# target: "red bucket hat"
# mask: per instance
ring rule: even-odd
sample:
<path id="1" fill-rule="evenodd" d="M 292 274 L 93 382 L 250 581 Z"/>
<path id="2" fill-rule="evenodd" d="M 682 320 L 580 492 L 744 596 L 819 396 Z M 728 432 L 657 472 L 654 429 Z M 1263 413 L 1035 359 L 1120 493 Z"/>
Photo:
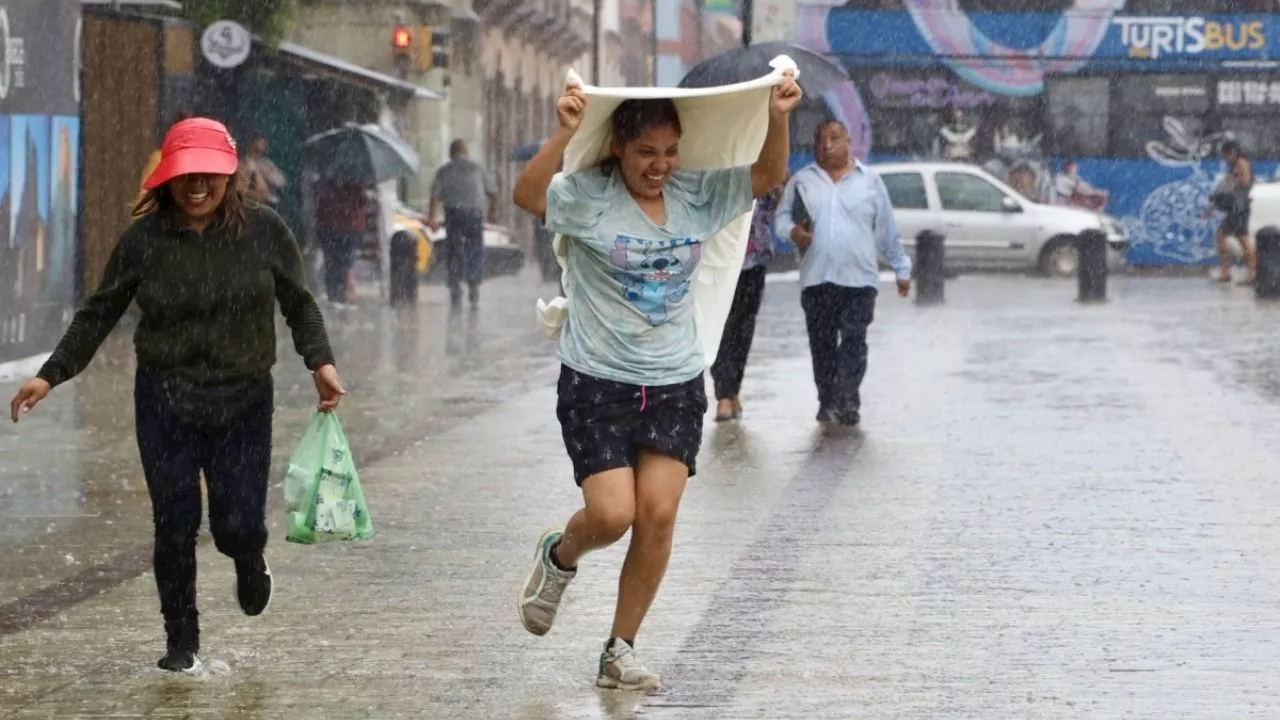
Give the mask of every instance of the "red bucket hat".
<path id="1" fill-rule="evenodd" d="M 181 175 L 196 174 L 234 175 L 238 167 L 238 155 L 235 141 L 222 123 L 206 118 L 192 118 L 175 123 L 166 134 L 161 150 L 161 161 L 144 183 L 144 189 L 152 190 Z"/>

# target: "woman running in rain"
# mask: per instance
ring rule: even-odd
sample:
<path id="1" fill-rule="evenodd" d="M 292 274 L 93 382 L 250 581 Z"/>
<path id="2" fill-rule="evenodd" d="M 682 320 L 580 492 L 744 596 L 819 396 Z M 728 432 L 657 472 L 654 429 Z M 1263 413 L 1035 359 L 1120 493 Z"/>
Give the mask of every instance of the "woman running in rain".
<path id="1" fill-rule="evenodd" d="M 612 156 L 603 166 L 567 175 L 555 173 L 562 156 L 583 118 L 588 98 L 580 86 L 570 85 L 556 104 L 560 127 L 522 172 L 514 191 L 514 202 L 568 240 L 567 268 L 573 289 L 558 354 L 563 366 L 558 385 L 557 417 L 585 504 L 562 529 L 545 533 L 537 543 L 534 567 L 518 598 L 518 611 L 526 630 L 541 636 L 551 629 L 563 594 L 585 553 L 617 542 L 630 528 L 633 534 L 621 573 L 613 626 L 599 662 L 596 684 L 604 688 L 651 690 L 660 687 L 659 676 L 645 668 L 634 652 L 635 638 L 660 585 L 669 560 L 677 511 L 688 478 L 694 475 L 707 405 L 703 376 L 705 361 L 697 331 L 691 285 L 702 244 L 752 207 L 753 200 L 784 183 L 789 161 L 789 115 L 802 96 L 791 73 L 771 92 L 767 138 L 754 165 L 720 170 L 680 171 L 681 120 L 671 99 L 624 101 L 611 116 Z"/>
<path id="2" fill-rule="evenodd" d="M 200 472 L 204 473 L 209 495 L 210 527 L 218 550 L 235 561 L 238 603 L 247 616 L 261 615 L 271 600 L 274 582 L 264 556 L 267 534 L 265 511 L 272 443 L 273 385 L 271 370 L 276 361 L 275 306 L 278 300 L 298 351 L 313 374 L 321 411 L 333 411 L 343 393 L 320 310 L 306 286 L 303 263 L 291 232 L 275 212 L 244 200 L 235 143 L 223 124 L 197 117 L 174 124 L 165 138 L 160 162 L 145 183 L 147 193 L 134 210 L 135 220 L 113 248 L 97 292 L 88 299 L 37 376 L 22 386 L 10 405 L 14 423 L 56 387 L 83 370 L 134 299 L 142 313 L 136 331 L 135 419 L 138 448 L 152 504 L 155 529 L 154 567 L 167 638 L 167 652 L 157 664 L 166 671 L 198 671 L 199 632 L 196 599 L 196 539 L 201 520 Z"/>

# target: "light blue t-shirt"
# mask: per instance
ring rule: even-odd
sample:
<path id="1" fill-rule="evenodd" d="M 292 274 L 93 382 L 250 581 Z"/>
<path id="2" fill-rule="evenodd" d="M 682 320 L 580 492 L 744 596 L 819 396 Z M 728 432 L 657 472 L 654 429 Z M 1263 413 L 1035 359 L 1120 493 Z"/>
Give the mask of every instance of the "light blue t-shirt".
<path id="1" fill-rule="evenodd" d="M 619 171 L 594 168 L 569 175 L 557 174 L 548 189 L 545 223 L 549 230 L 566 236 L 568 269 L 572 286 L 566 321 L 559 342 L 559 360 L 570 368 L 597 378 L 636 385 L 656 386 L 686 382 L 702 375 L 705 363 L 697 331 L 692 282 L 703 244 L 737 217 L 751 210 L 753 200 L 749 166 L 718 170 L 674 172 L 664 189 L 665 225 L 652 222 L 629 193 Z"/>

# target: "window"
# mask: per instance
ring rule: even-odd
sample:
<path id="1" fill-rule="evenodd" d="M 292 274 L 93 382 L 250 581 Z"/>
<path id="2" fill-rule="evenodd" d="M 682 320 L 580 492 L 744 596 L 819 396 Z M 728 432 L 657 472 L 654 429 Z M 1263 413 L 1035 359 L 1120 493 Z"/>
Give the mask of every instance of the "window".
<path id="1" fill-rule="evenodd" d="M 1280 156 L 1280 129 L 1273 118 L 1256 115 L 1249 116 L 1223 116 L 1220 122 L 1220 131 L 1230 133 L 1233 138 L 1239 142 L 1246 155 L 1261 159 L 1275 159 Z"/>
<path id="2" fill-rule="evenodd" d="M 936 175 L 936 181 L 942 209 L 954 211 L 985 212 L 1003 212 L 1003 202 L 1006 196 L 1003 191 L 980 177 L 962 173 L 943 172 Z"/>
<path id="3" fill-rule="evenodd" d="M 1207 132 L 1206 120 L 1212 105 L 1210 76 L 1199 74 L 1133 74 L 1117 78 L 1110 103 L 1115 110 L 1114 116 L 1124 120 L 1111 124 L 1112 154 L 1121 157 L 1150 158 L 1149 143 L 1163 143 L 1160 153 L 1171 149 L 1173 155 L 1186 154 L 1188 145 Z"/>
<path id="4" fill-rule="evenodd" d="M 1105 77 L 1072 77 L 1068 78 L 1052 78 L 1048 81 L 1046 91 L 1045 119 L 1049 132 L 1049 147 L 1054 155 L 1068 157 L 1103 156 L 1108 155 L 1110 80 Z"/>
<path id="5" fill-rule="evenodd" d="M 657 40 L 681 40 L 681 2 L 677 0 L 656 0 L 654 9 L 655 31 Z"/>
<path id="6" fill-rule="evenodd" d="M 926 189 L 922 175 L 918 173 L 889 173 L 881 176 L 886 186 L 892 207 L 899 210 L 928 210 L 928 205 Z"/>

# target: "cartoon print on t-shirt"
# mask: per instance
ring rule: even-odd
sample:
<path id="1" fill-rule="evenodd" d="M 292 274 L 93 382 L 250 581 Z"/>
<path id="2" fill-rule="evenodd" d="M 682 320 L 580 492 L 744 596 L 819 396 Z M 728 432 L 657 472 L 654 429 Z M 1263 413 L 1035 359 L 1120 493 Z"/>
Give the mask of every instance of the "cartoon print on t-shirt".
<path id="1" fill-rule="evenodd" d="M 622 271 L 619 276 L 624 296 L 655 326 L 664 323 L 668 318 L 668 303 L 678 303 L 688 295 L 694 270 L 700 258 L 700 244 L 695 238 L 680 238 L 668 240 L 653 240 L 619 233 L 615 238 L 612 260 L 614 265 Z"/>

